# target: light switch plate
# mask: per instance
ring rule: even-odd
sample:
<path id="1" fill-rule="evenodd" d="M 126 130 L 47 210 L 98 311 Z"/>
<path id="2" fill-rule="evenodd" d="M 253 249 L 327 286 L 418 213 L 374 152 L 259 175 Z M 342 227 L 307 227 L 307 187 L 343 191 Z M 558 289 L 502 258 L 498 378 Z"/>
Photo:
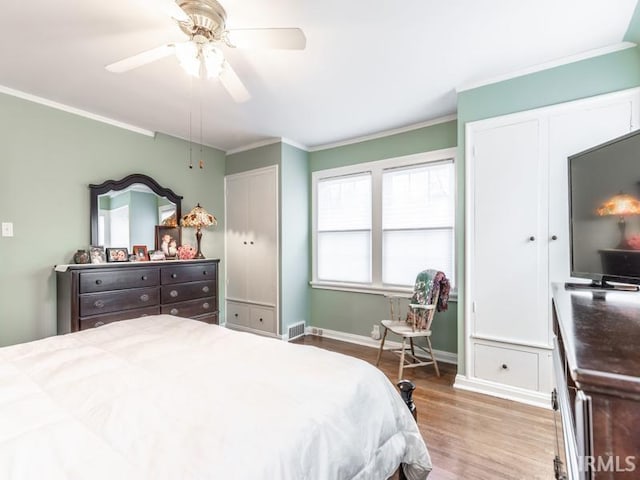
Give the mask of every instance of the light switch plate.
<path id="1" fill-rule="evenodd" d="M 2 222 L 2 236 L 5 237 L 13 237 L 13 223 L 9 222 Z"/>

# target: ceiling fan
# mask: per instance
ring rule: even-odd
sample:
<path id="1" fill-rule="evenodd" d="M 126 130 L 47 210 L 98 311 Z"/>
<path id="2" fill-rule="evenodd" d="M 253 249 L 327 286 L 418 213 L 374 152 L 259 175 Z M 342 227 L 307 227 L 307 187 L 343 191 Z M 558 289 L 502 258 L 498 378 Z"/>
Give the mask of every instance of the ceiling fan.
<path id="1" fill-rule="evenodd" d="M 184 70 L 192 76 L 214 78 L 219 77 L 222 84 L 236 102 L 243 102 L 249 100 L 250 94 L 240 79 L 225 58 L 221 47 L 248 48 L 304 49 L 306 45 L 306 37 L 300 28 L 264 28 L 227 30 L 226 25 L 226 12 L 217 0 L 152 0 L 156 5 L 177 21 L 180 28 L 189 38 L 185 42 L 170 43 L 145 51 L 108 65 L 104 68 L 111 72 L 122 73 L 171 55 L 175 54 Z"/>

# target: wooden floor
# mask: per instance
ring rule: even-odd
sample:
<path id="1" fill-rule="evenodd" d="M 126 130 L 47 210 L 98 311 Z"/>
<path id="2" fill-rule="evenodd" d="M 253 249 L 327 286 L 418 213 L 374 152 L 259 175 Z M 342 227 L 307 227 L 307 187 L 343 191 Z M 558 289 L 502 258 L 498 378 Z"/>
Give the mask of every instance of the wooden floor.
<path id="1" fill-rule="evenodd" d="M 406 370 L 404 377 L 417 384 L 414 399 L 418 412 L 419 427 L 430 453 L 434 468 L 428 480 L 446 480 L 521 479 L 532 480 L 553 479 L 554 432 L 552 411 L 452 388 L 457 367 L 439 362 L 441 378 L 436 377 L 432 366 Z M 377 353 L 375 349 L 316 336 L 306 336 L 295 342 L 319 347 L 360 358 L 375 365 Z M 380 367 L 395 385 L 399 358 L 390 352 L 384 352 Z"/>

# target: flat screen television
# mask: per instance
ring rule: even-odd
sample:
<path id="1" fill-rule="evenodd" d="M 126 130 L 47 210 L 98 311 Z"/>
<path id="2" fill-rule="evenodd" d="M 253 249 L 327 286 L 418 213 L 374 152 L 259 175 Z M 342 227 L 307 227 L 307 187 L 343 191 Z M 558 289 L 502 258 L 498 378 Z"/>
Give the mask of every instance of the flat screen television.
<path id="1" fill-rule="evenodd" d="M 569 157 L 569 191 L 571 276 L 593 280 L 591 284 L 567 284 L 568 287 L 638 289 L 630 285 L 640 285 L 640 129 Z"/>

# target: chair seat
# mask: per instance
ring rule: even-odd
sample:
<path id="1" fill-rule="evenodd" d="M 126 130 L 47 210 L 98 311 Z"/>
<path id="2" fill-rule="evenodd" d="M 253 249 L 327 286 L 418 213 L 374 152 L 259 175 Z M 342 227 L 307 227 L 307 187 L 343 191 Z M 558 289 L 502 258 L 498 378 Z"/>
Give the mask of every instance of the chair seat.
<path id="1" fill-rule="evenodd" d="M 431 336 L 431 330 L 414 330 L 412 326 L 407 323 L 402 321 L 382 320 L 381 323 L 384 327 L 392 332 L 397 335 L 404 337 L 410 338 L 423 337 L 427 337 Z"/>

